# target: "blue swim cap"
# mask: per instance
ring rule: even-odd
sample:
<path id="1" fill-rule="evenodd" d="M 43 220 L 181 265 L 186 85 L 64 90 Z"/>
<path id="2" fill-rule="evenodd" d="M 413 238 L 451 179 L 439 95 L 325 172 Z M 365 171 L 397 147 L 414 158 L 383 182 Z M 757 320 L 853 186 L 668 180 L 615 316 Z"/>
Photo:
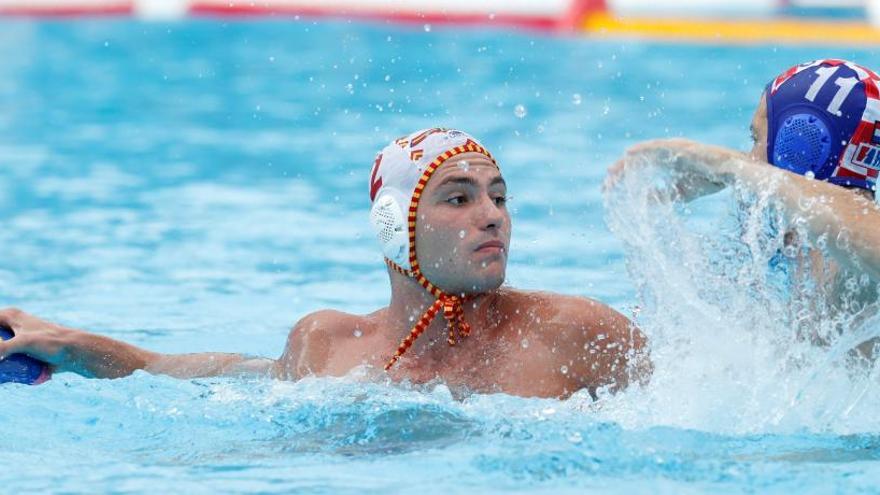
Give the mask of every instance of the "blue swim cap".
<path id="1" fill-rule="evenodd" d="M 793 67 L 770 82 L 766 89 L 768 127 L 767 156 L 770 163 L 780 168 L 802 175 L 812 174 L 815 178 L 843 186 L 875 190 L 880 163 L 880 77 L 868 69 L 844 60 L 819 60 Z"/>

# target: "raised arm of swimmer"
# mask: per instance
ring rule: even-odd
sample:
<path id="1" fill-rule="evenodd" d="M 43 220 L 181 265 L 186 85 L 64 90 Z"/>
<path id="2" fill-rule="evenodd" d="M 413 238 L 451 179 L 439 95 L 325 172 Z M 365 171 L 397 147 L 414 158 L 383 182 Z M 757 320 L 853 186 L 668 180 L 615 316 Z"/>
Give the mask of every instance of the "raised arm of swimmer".
<path id="1" fill-rule="evenodd" d="M 754 147 L 749 154 L 681 139 L 656 140 L 642 143 L 628 150 L 627 155 L 609 170 L 606 188 L 614 187 L 628 169 L 650 163 L 667 165 L 677 172 L 677 200 L 689 201 L 734 184 L 758 192 L 772 188 L 773 196 L 791 216 L 804 221 L 809 234 L 814 237 L 829 235 L 828 246 L 837 261 L 847 266 L 854 260 L 876 280 L 880 278 L 880 210 L 873 200 L 880 163 L 880 126 L 873 120 L 879 102 L 866 95 L 876 94 L 880 80 L 869 69 L 844 61 L 814 61 L 794 67 L 773 80 L 763 94 L 751 124 Z M 839 92 L 840 85 L 826 84 L 829 74 L 857 80 L 857 84 L 847 87 L 848 93 Z"/>
<path id="2" fill-rule="evenodd" d="M 645 142 L 636 151 L 661 148 L 675 151 L 680 169 L 703 179 L 717 189 L 736 184 L 754 191 L 772 189 L 774 197 L 791 217 L 797 216 L 804 221 L 808 232 L 813 236 L 828 235 L 831 242 L 827 244 L 837 260 L 845 264 L 850 263 L 850 256 L 854 256 L 875 280 L 880 279 L 880 208 L 870 196 L 826 182 L 808 178 L 780 169 L 741 153 L 726 149 L 683 140 Z M 711 192 L 711 188 L 687 187 L 698 182 L 692 180 L 687 182 L 688 186 L 680 186 L 679 190 L 686 191 L 681 197 L 686 201 Z M 803 205 L 810 205 L 809 214 L 804 214 Z M 844 238 L 847 242 L 836 242 Z"/>

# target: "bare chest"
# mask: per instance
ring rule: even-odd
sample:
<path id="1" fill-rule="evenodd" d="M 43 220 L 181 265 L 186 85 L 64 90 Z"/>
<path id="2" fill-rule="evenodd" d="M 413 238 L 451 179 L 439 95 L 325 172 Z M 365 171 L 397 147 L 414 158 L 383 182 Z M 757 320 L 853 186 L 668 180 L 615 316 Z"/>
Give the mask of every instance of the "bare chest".
<path id="1" fill-rule="evenodd" d="M 504 393 L 515 395 L 533 397 L 557 397 L 567 395 L 573 392 L 570 388 L 570 379 L 563 365 L 558 365 L 552 352 L 538 344 L 522 346 L 518 342 L 516 346 L 500 346 L 496 349 L 484 348 L 479 352 L 466 349 L 453 349 L 449 358 L 441 362 L 428 360 L 412 360 L 391 374 L 396 379 L 405 379 L 415 383 L 423 383 L 438 380 L 454 388 L 460 388 L 479 393 Z M 459 355 L 455 355 L 457 351 L 462 351 Z"/>

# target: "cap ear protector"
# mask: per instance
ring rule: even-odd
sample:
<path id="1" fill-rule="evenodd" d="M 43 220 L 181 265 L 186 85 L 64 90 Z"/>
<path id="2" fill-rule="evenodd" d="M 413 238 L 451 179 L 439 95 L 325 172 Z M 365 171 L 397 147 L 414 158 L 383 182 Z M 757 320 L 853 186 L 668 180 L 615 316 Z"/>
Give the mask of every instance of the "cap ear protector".
<path id="1" fill-rule="evenodd" d="M 406 270 L 411 269 L 409 258 L 409 236 L 406 219 L 403 214 L 405 210 L 402 206 L 410 202 L 399 190 L 387 186 L 374 201 L 370 211 L 370 222 L 379 241 L 385 257 Z"/>
<path id="2" fill-rule="evenodd" d="M 776 131 L 776 137 L 773 144 L 773 154 L 770 162 L 779 167 L 801 175 L 811 173 L 816 179 L 825 180 L 830 176 L 835 167 L 834 163 L 828 163 L 831 151 L 831 132 L 823 119 L 810 112 L 803 112 L 790 115 L 782 119 Z"/>

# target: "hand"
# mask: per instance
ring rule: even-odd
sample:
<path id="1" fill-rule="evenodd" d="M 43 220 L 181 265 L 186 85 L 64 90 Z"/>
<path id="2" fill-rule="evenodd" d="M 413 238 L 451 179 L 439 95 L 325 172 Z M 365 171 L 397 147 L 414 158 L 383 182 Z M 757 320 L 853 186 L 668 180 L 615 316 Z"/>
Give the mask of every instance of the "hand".
<path id="1" fill-rule="evenodd" d="M 626 172 L 647 163 L 663 164 L 670 163 L 670 158 L 678 151 L 686 149 L 695 143 L 682 139 L 658 139 L 639 143 L 626 150 L 624 156 L 618 160 L 608 169 L 606 178 L 602 189 L 606 191 L 614 188 Z"/>
<path id="2" fill-rule="evenodd" d="M 14 337 L 5 341 L 0 341 L 0 360 L 17 353 L 25 354 L 55 366 L 63 363 L 65 351 L 65 336 L 74 331 L 68 328 L 48 322 L 15 308 L 0 309 L 0 324 L 12 330 Z"/>
<path id="3" fill-rule="evenodd" d="M 680 200 L 690 201 L 698 197 L 716 192 L 726 186 L 726 176 L 730 174 L 730 161 L 741 161 L 744 155 L 728 149 L 707 145 L 684 139 L 676 138 L 674 139 L 658 139 L 637 144 L 626 151 L 625 156 L 610 167 L 603 188 L 606 192 L 617 186 L 625 173 L 633 168 L 650 164 L 670 167 L 676 172 L 674 188 Z"/>

